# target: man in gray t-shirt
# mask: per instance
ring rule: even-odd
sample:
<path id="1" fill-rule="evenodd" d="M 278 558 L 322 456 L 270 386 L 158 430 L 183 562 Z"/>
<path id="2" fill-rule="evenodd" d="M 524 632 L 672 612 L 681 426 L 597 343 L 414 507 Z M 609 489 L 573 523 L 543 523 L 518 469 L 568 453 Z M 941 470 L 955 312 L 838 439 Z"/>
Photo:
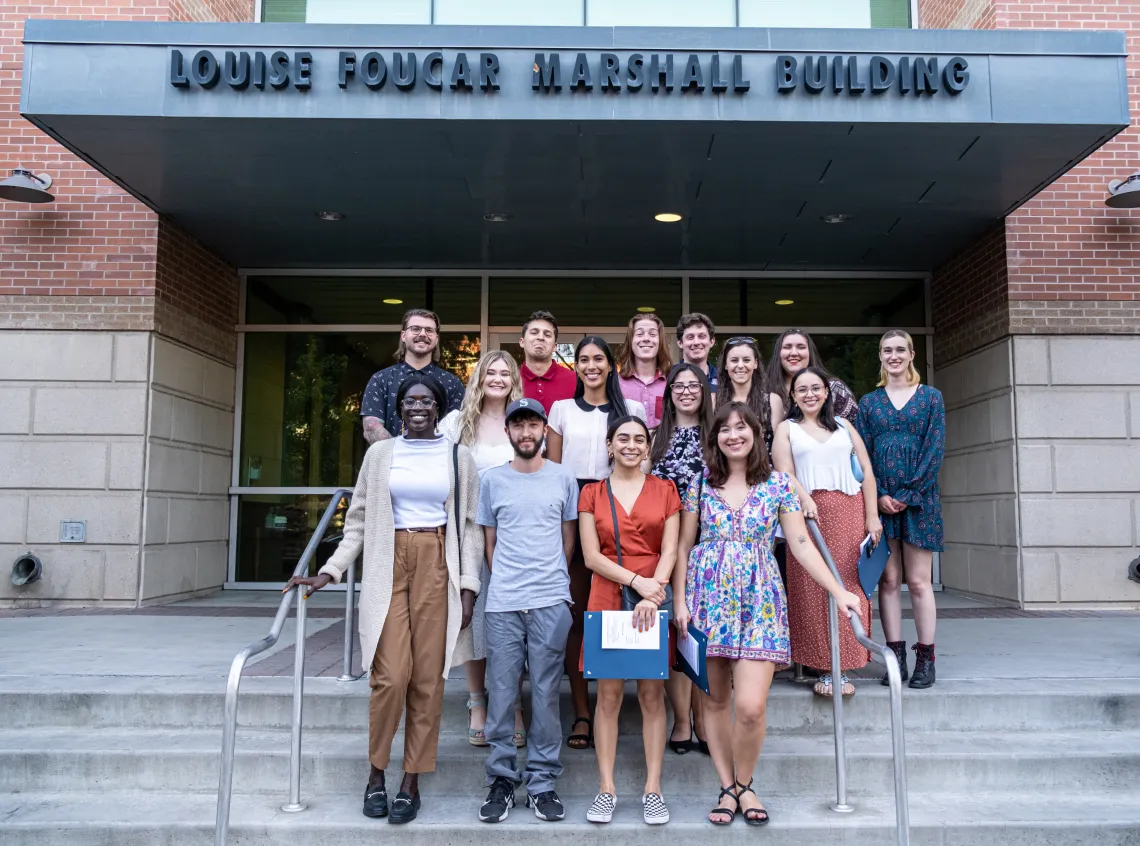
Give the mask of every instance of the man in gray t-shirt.
<path id="1" fill-rule="evenodd" d="M 482 822 L 500 822 L 515 804 L 514 791 L 525 780 L 528 804 L 540 820 L 562 820 L 565 811 L 553 787 L 563 768 L 558 757 L 562 743 L 559 703 L 566 639 L 571 625 L 569 581 L 567 563 L 576 535 L 578 489 L 575 478 L 558 464 L 546 460 L 541 453 L 546 433 L 546 414 L 540 401 L 524 398 L 511 403 L 506 412 L 506 430 L 516 456 L 509 464 L 487 469 L 482 478 L 476 522 L 484 527 L 487 558 L 491 573 L 483 623 L 487 655 L 486 684 L 488 695 L 486 738 L 491 748 L 486 766 L 488 795 L 479 812 Z M 514 742 L 514 710 L 525 663 L 529 668 L 532 702 L 525 775 L 519 770 Z"/>

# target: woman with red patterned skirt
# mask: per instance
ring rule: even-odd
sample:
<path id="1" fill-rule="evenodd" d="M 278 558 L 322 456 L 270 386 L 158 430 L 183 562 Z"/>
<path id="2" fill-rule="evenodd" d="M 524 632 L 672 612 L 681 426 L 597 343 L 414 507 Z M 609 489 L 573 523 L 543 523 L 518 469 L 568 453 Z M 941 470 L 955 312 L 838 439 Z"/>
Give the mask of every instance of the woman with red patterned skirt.
<path id="1" fill-rule="evenodd" d="M 774 463 L 777 470 L 793 474 L 808 491 L 817 508 L 819 528 L 846 587 L 857 592 L 860 545 L 868 533 L 877 544 L 883 531 L 878 515 L 875 481 L 866 449 L 857 431 L 845 419 L 835 417 L 833 398 L 825 371 L 810 366 L 794 374 L 790 388 L 791 407 L 788 419 L 779 425 L 774 440 Z M 823 696 L 833 696 L 827 592 L 810 577 L 792 554 L 788 554 L 787 585 L 792 661 L 822 671 L 814 692 Z M 841 671 L 863 668 L 870 659 L 867 649 L 859 644 L 850 625 L 840 621 L 840 651 Z M 860 605 L 860 616 L 866 631 L 871 627 L 870 602 L 864 598 Z M 843 695 L 852 695 L 856 690 L 844 672 L 838 682 Z M 857 481 L 853 468 L 853 460 L 862 468 L 863 482 Z"/>

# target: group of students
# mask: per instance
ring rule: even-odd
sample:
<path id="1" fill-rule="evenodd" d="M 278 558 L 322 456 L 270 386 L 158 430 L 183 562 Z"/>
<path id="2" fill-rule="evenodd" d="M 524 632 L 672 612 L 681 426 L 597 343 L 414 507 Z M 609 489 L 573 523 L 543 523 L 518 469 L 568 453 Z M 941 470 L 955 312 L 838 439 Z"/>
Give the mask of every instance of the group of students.
<path id="1" fill-rule="evenodd" d="M 778 336 L 767 369 L 754 337 L 727 338 L 715 367 L 707 359 L 716 342 L 714 324 L 705 314 L 684 315 L 675 330 L 682 361 L 673 366 L 663 323 L 654 313 L 634 316 L 617 357 L 602 338 L 588 335 L 576 345 L 573 371 L 553 362 L 559 326 L 551 313 L 536 311 L 522 328 L 523 366 L 502 350 L 482 355 L 466 385 L 438 365 L 440 324 L 435 314 L 418 308 L 404 315 L 398 363 L 372 376 L 361 407 L 369 443 L 339 545 L 317 576 L 292 579 L 313 591 L 339 579 L 363 552 L 359 623 L 362 654 L 370 667 L 369 772 L 363 813 L 406 824 L 421 810 L 418 775 L 435 769 L 445 679 L 451 666 L 466 663 L 470 744 L 489 747 L 481 821 L 505 820 L 523 783 L 527 805 L 544 821 L 566 816 L 554 786 L 562 771 L 561 679 L 569 676 L 574 713 L 566 746 L 596 751 L 600 784 L 585 818 L 609 823 L 617 806 L 616 751 L 625 680 L 598 679 L 593 712 L 583 671 L 583 614 L 633 607 L 634 626 L 652 627 L 662 606 L 671 607 L 671 650 L 692 625 L 707 637 L 708 695 L 676 669 L 667 680 L 637 680 L 647 773 L 641 800 L 643 821 L 654 826 L 670 820 L 660 781 L 665 750 L 709 753 L 721 785 L 710 823 L 764 825 L 770 818 L 751 783 L 766 732 L 765 705 L 774 673 L 793 662 L 818 671 L 817 695 L 854 694 L 849 677 L 829 674 L 828 596 L 870 628 L 870 602 L 835 579 L 808 535 L 805 518 L 816 520 L 846 585 L 858 585 L 859 543 L 886 538 L 892 552 L 878 589 L 881 624 L 907 678 L 906 644 L 901 640 L 901 582 L 907 580 L 919 639 L 911 688 L 933 685 L 935 608 L 931 582 L 932 553 L 943 548 L 938 478 L 946 433 L 941 393 L 921 383 L 909 334 L 893 329 L 879 340 L 880 387 L 857 402 L 848 387 L 825 370 L 809 334 L 793 328 Z M 390 804 L 384 777 L 400 717 L 405 717 L 404 777 Z M 843 671 L 864 667 L 870 656 L 843 624 L 840 648 Z M 530 726 L 523 720 L 523 676 L 529 679 Z M 667 732 L 666 697 L 675 718 Z"/>

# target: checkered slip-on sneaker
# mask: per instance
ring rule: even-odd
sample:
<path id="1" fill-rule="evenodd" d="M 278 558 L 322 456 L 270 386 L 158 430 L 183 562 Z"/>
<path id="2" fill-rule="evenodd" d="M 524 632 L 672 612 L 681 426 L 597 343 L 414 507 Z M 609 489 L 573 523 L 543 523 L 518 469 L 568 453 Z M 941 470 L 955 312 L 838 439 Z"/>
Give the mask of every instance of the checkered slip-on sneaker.
<path id="1" fill-rule="evenodd" d="M 650 793 L 643 796 L 643 817 L 646 824 L 651 825 L 662 825 L 668 823 L 670 819 L 670 815 L 668 809 L 660 795 L 656 793 Z"/>
<path id="2" fill-rule="evenodd" d="M 616 798 L 613 794 L 607 793 L 599 793 L 590 806 L 587 812 L 587 820 L 596 823 L 610 823 L 616 806 Z"/>

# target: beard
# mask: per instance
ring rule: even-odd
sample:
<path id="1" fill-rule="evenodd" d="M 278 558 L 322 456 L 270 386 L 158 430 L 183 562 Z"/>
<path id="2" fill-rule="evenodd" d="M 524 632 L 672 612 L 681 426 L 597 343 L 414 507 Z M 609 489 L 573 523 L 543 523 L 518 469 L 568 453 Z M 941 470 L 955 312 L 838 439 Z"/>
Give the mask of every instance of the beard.
<path id="1" fill-rule="evenodd" d="M 535 458 L 540 452 L 542 448 L 542 444 L 541 440 L 530 442 L 524 444 L 509 438 L 509 440 L 516 456 L 525 460 L 529 460 Z"/>

